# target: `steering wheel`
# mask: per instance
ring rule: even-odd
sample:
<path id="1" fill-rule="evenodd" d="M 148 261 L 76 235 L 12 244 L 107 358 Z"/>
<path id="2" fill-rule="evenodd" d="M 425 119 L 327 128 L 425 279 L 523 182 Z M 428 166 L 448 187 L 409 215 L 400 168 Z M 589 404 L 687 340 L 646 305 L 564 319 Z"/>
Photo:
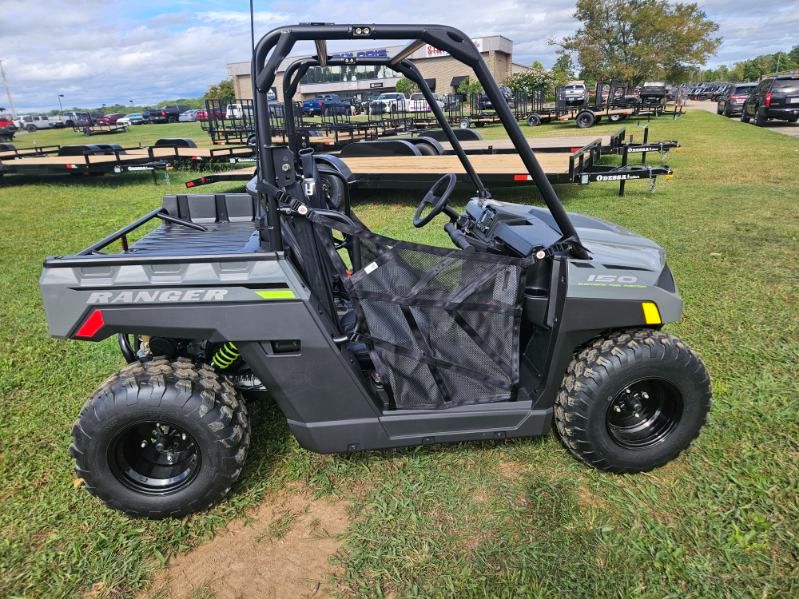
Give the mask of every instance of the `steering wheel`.
<path id="1" fill-rule="evenodd" d="M 456 175 L 449 173 L 439 178 L 425 195 L 418 206 L 413 218 L 413 224 L 415 228 L 420 228 L 426 225 L 446 208 L 448 200 L 454 189 L 457 180 Z M 430 210 L 423 218 L 422 214 L 428 205 L 432 207 Z"/>

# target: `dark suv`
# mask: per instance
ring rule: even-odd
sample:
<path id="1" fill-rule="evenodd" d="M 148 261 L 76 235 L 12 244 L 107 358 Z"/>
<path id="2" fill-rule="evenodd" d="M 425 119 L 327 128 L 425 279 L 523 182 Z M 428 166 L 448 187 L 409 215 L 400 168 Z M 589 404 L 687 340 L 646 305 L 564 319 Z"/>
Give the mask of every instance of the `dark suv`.
<path id="1" fill-rule="evenodd" d="M 150 109 L 143 113 L 143 117 L 151 123 L 177 123 L 179 120 L 179 115 L 190 107 L 182 105 L 169 105 L 160 108 Z"/>
<path id="2" fill-rule="evenodd" d="M 783 120 L 793 123 L 799 121 L 799 72 L 785 75 L 771 75 L 762 79 L 744 104 L 741 116 L 742 122 L 748 122 L 753 118 L 757 126 L 764 126 L 767 121 L 772 119 Z"/>
<path id="3" fill-rule="evenodd" d="M 717 114 L 729 117 L 741 114 L 743 107 L 745 101 L 754 90 L 757 85 L 756 83 L 740 83 L 729 85 L 718 101 L 717 106 Z"/>

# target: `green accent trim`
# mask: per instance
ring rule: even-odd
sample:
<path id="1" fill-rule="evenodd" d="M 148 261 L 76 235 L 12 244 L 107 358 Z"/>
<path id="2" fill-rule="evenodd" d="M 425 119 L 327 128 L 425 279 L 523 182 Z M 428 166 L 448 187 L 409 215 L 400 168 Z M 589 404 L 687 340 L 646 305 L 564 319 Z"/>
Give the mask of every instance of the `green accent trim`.
<path id="1" fill-rule="evenodd" d="M 258 296 L 265 300 L 296 299 L 296 296 L 292 290 L 288 289 L 284 290 L 257 290 L 255 291 Z"/>

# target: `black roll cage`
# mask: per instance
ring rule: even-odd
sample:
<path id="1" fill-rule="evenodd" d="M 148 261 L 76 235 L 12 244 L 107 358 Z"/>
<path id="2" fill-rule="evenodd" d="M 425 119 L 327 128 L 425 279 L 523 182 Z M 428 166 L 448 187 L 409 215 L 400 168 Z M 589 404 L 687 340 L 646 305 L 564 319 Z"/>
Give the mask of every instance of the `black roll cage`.
<path id="1" fill-rule="evenodd" d="M 576 231 L 552 186 L 521 131 L 520 127 L 476 47 L 469 37 L 457 29 L 445 25 L 379 24 L 345 25 L 311 23 L 277 28 L 263 36 L 254 48 L 251 68 L 259 161 L 259 194 L 265 195 L 269 227 L 268 243 L 272 251 L 282 251 L 277 194 L 264 191 L 274 187 L 277 175 L 271 148 L 272 143 L 267 95 L 274 82 L 277 70 L 298 41 L 314 41 L 318 55 L 310 59 L 295 61 L 284 75 L 284 91 L 294 89 L 309 66 L 354 65 L 385 65 L 403 74 L 418 85 L 481 197 L 490 197 L 468 159 L 427 84 L 415 66 L 407 58 L 426 43 L 446 52 L 472 69 L 492 103 L 508 135 L 559 228 L 563 239 L 571 242 L 572 252 L 579 257 L 587 258 L 587 252 L 581 245 Z M 388 40 L 411 39 L 406 46 L 391 57 L 379 58 L 331 58 L 327 52 L 326 41 L 350 39 Z M 286 132 L 296 157 L 296 136 L 294 131 Z M 292 95 L 283 97 L 287 110 L 293 110 Z M 286 118 L 286 127 L 294 128 L 293 118 Z"/>

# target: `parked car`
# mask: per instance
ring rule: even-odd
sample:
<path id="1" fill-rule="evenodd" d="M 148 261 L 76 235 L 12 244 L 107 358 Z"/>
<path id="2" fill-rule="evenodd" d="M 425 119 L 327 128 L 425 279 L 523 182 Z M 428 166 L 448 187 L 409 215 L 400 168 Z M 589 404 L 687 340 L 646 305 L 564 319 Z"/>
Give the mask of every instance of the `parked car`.
<path id="1" fill-rule="evenodd" d="M 588 97 L 587 89 L 583 81 L 571 81 L 563 86 L 563 96 L 567 105 L 573 106 L 576 105 L 581 105 L 585 103 Z"/>
<path id="2" fill-rule="evenodd" d="M 200 111 L 196 109 L 190 109 L 183 112 L 179 115 L 179 122 L 195 122 L 197 119 L 197 113 Z"/>
<path id="3" fill-rule="evenodd" d="M 322 115 L 349 114 L 351 111 L 351 106 L 349 102 L 340 99 L 339 95 L 331 94 L 319 95 L 309 100 L 304 101 L 302 107 L 303 114 L 309 116 Z"/>
<path id="4" fill-rule="evenodd" d="M 89 113 L 83 112 L 68 111 L 62 113 L 61 121 L 65 127 L 76 127 L 89 126 L 93 124 Z"/>
<path id="5" fill-rule="evenodd" d="M 639 92 L 639 96 L 642 103 L 647 104 L 661 104 L 665 103 L 668 92 L 666 83 L 662 81 L 645 81 L 641 87 Z"/>
<path id="6" fill-rule="evenodd" d="M 147 123 L 143 116 L 143 113 L 131 113 L 117 119 L 116 124 L 125 126 L 138 125 Z"/>
<path id="7" fill-rule="evenodd" d="M 12 141 L 14 136 L 18 129 L 17 125 L 10 119 L 4 116 L 0 116 L 0 141 Z"/>
<path id="8" fill-rule="evenodd" d="M 51 120 L 47 115 L 24 115 L 18 119 L 17 124 L 19 128 L 24 129 L 29 132 L 34 132 L 40 130 L 56 128 L 56 127 L 63 126 L 60 120 L 56 118 Z"/>
<path id="9" fill-rule="evenodd" d="M 430 111 L 430 106 L 422 93 L 412 93 L 408 101 L 408 112 L 426 112 Z M 444 109 L 444 103 L 442 99 L 437 97 L 436 102 L 440 108 Z"/>
<path id="10" fill-rule="evenodd" d="M 101 125 L 113 125 L 117 123 L 117 121 L 125 115 L 121 113 L 114 113 L 102 116 L 96 119 L 96 124 Z"/>
<path id="11" fill-rule="evenodd" d="M 784 120 L 795 124 L 799 118 L 799 71 L 792 74 L 767 76 L 761 80 L 745 102 L 742 111 L 741 118 L 742 122 L 748 122 L 753 118 L 757 126 L 764 126 L 768 120 Z"/>
<path id="12" fill-rule="evenodd" d="M 253 109 L 252 104 L 231 103 L 227 105 L 224 118 L 230 120 L 252 119 L 253 115 Z"/>
<path id="13" fill-rule="evenodd" d="M 143 114 L 144 119 L 152 123 L 174 123 L 178 122 L 180 114 L 188 109 L 188 106 L 180 105 L 170 105 L 168 106 L 146 110 Z"/>
<path id="14" fill-rule="evenodd" d="M 369 104 L 370 114 L 381 114 L 387 112 L 403 112 L 407 111 L 409 98 L 405 94 L 397 92 L 383 92 Z"/>
<path id="15" fill-rule="evenodd" d="M 736 116 L 741 114 L 743 107 L 745 101 L 754 90 L 757 85 L 756 83 L 739 83 L 729 85 L 718 101 L 717 106 L 717 113 L 726 117 Z"/>

